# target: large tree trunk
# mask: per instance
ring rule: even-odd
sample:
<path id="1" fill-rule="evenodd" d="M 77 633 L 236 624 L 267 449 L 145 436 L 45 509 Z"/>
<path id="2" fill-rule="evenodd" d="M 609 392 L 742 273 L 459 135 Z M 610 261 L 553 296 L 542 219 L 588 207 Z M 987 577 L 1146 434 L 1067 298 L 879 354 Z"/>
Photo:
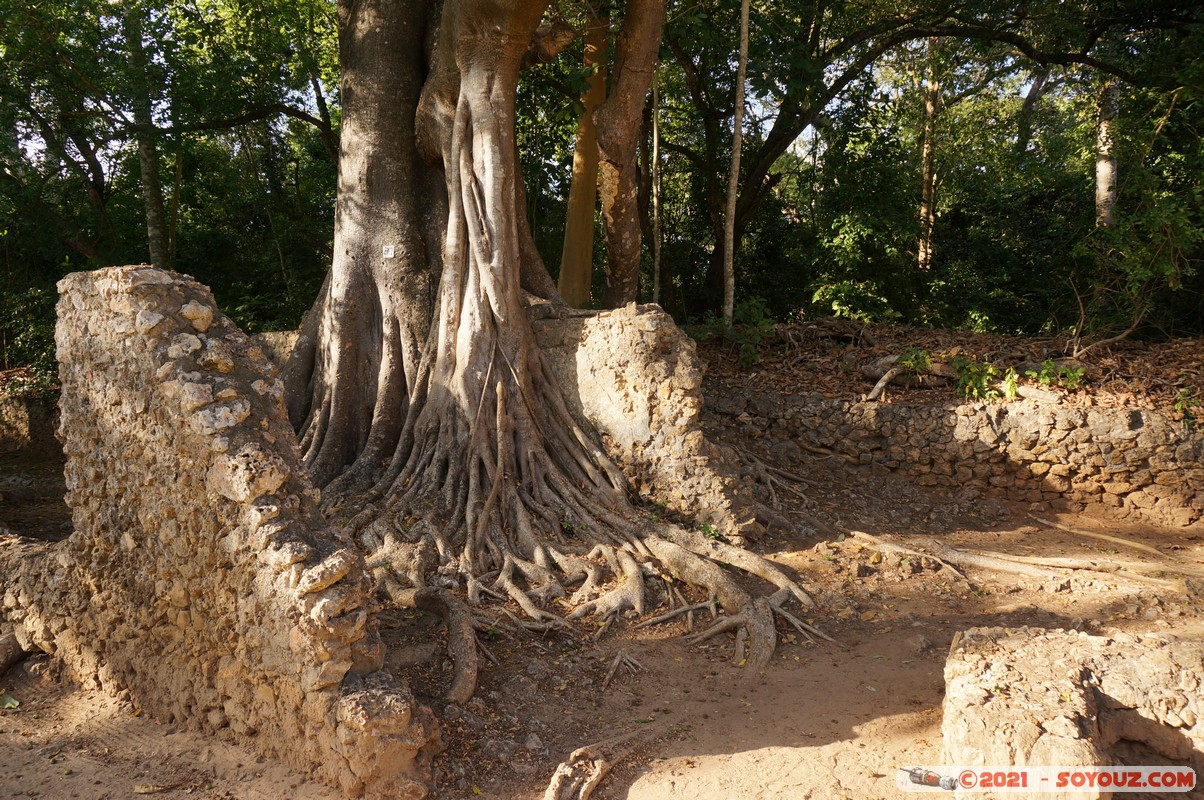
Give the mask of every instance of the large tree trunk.
<path id="1" fill-rule="evenodd" d="M 423 48 L 428 22 L 424 3 L 391 4 L 383 0 L 341 0 L 338 7 L 343 106 L 333 264 L 318 305 L 310 316 L 296 360 L 288 371 L 294 400 L 289 412 L 299 429 L 307 467 L 318 486 L 327 484 L 353 462 L 358 466 L 344 480 L 363 479 L 395 450 L 417 375 L 422 344 L 429 329 L 433 288 L 432 262 L 437 263 L 439 225 L 445 203 L 437 174 L 419 160 L 413 124 L 425 74 Z M 435 241 L 428 246 L 428 231 Z"/>
<path id="2" fill-rule="evenodd" d="M 665 14 L 665 0 L 629 0 L 622 29 L 618 37 L 610 92 L 606 101 L 596 113 L 598 147 L 601 155 L 600 188 L 608 254 L 607 285 L 603 303 L 606 307 L 615 308 L 635 301 L 638 289 L 642 238 L 639 209 L 636 155 L 639 142 L 637 135 L 647 94 L 655 74 L 657 56 Z"/>
<path id="3" fill-rule="evenodd" d="M 541 605 L 565 592 L 561 583 L 585 581 L 569 601 L 575 618 L 594 613 L 608 621 L 626 610 L 644 611 L 643 561 L 655 560 L 683 581 L 700 586 L 729 613 L 708 634 L 739 629 L 751 636 L 749 664 L 764 665 L 774 648 L 772 612 L 766 600 L 753 601 L 714 561 L 722 560 L 765 578 L 780 589 L 774 600 L 811 601 L 795 582 L 764 560 L 734 546 L 674 527 L 671 542 L 632 505 L 627 478 L 568 405 L 553 371 L 536 342 L 523 289 L 525 231 L 514 122 L 517 74 L 547 0 L 443 0 L 428 69 L 422 69 L 423 10 L 376 0 L 347 0 L 339 7 L 345 74 L 336 258 L 321 299 L 305 325 L 312 341 L 297 348 L 289 370 L 294 379 L 308 363 L 307 400 L 290 408 L 304 423 L 306 460 L 324 485 L 325 510 L 338 511 L 395 602 L 408 602 L 403 585 L 464 586 L 471 604 L 491 595 L 516 602 L 537 626 L 557 627 L 566 623 Z M 423 207 L 440 208 L 438 260 L 424 238 Z M 428 265 L 437 266 L 442 277 L 432 306 Z M 618 586 L 602 591 L 608 567 Z M 429 180 L 442 172 L 436 192 Z"/>
<path id="4" fill-rule="evenodd" d="M 599 15 L 590 21 L 585 30 L 584 67 L 594 70 L 588 79 L 587 88 L 581 99 L 583 107 L 576 135 L 558 286 L 561 295 L 568 305 L 578 308 L 588 307 L 591 294 L 595 216 L 598 183 L 599 149 L 594 113 L 606 98 L 606 64 L 610 25 L 608 15 Z"/>

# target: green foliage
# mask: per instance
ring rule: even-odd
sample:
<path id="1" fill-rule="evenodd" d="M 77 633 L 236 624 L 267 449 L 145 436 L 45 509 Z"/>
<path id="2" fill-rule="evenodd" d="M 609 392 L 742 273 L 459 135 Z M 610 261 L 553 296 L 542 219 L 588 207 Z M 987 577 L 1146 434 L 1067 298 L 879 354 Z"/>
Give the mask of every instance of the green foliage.
<path id="1" fill-rule="evenodd" d="M 931 369 L 931 356 L 927 350 L 917 348 L 907 347 L 902 351 L 895 364 L 913 375 L 927 374 Z"/>
<path id="2" fill-rule="evenodd" d="M 1005 400 L 1009 402 L 1013 401 L 1017 398 L 1019 389 L 1018 380 L 1018 375 L 1015 369 L 1010 367 L 1005 371 L 1002 383 L 1003 387 L 1002 393 Z"/>
<path id="3" fill-rule="evenodd" d="M 994 401 L 1000 399 L 1000 394 L 993 384 L 1000 374 L 997 368 L 989 362 L 980 362 L 977 357 L 957 355 L 951 359 L 950 363 L 956 374 L 955 390 L 958 396 L 971 400 Z"/>
<path id="4" fill-rule="evenodd" d="M 57 296 L 50 290 L 38 287 L 30 287 L 0 294 L 0 362 L 5 370 L 20 366 L 29 367 L 34 375 L 52 379 L 57 373 L 54 336 L 55 330 L 54 308 Z"/>
<path id="5" fill-rule="evenodd" d="M 738 348 L 742 363 L 747 367 L 758 363 L 760 359 L 760 344 L 775 334 L 776 320 L 772 317 L 765 301 L 758 297 L 751 297 L 733 306 L 733 323 L 730 327 L 721 318 L 709 311 L 700 325 L 687 326 L 687 333 L 701 341 L 720 339 Z"/>
<path id="6" fill-rule="evenodd" d="M 868 281 L 841 280 L 833 282 L 822 282 L 828 276 L 824 276 L 819 283 L 815 285 L 812 296 L 812 303 L 821 309 L 828 309 L 833 316 L 857 320 L 864 322 L 874 322 L 895 320 L 901 317 L 900 313 L 892 308 L 890 301 L 881 292 L 880 287 Z"/>
<path id="7" fill-rule="evenodd" d="M 1194 430 L 1199 426 L 1201 417 L 1204 413 L 1204 393 L 1195 388 L 1184 388 L 1179 391 L 1173 405 L 1173 409 L 1189 430 Z"/>
<path id="8" fill-rule="evenodd" d="M 1075 368 L 1057 364 L 1053 359 L 1044 359 L 1039 371 L 1029 370 L 1024 373 L 1027 377 L 1048 388 L 1058 387 L 1073 391 L 1080 386 L 1085 373 L 1085 368 Z"/>

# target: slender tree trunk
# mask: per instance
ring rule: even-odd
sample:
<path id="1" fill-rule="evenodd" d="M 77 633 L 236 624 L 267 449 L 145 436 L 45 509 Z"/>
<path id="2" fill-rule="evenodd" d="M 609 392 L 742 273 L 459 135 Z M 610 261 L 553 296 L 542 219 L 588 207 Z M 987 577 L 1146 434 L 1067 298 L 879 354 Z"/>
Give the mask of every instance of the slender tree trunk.
<path id="1" fill-rule="evenodd" d="M 1101 227 L 1112 227 L 1115 223 L 1115 208 L 1117 196 L 1117 161 L 1114 149 L 1114 122 L 1119 110 L 1119 79 L 1109 76 L 1104 81 L 1099 93 L 1097 105 L 1098 117 L 1096 143 L 1096 190 L 1095 194 L 1096 224 Z"/>
<path id="2" fill-rule="evenodd" d="M 922 134 L 921 179 L 921 198 L 919 210 L 919 233 L 917 251 L 917 267 L 921 273 L 929 271 L 932 265 L 936 214 L 937 173 L 935 166 L 936 128 L 940 98 L 940 84 L 937 72 L 937 38 L 928 38 L 924 88 L 924 117 Z"/>
<path id="3" fill-rule="evenodd" d="M 561 295 L 568 305 L 579 308 L 589 305 L 593 265 L 593 248 L 599 160 L 599 152 L 594 112 L 605 100 L 607 79 L 605 66 L 609 41 L 609 16 L 599 14 L 587 25 L 585 35 L 584 67 L 593 71 L 588 80 L 588 87 L 581 99 L 583 107 L 576 136 L 569 198 L 566 213 L 566 223 L 558 286 Z"/>
<path id="4" fill-rule="evenodd" d="M 1024 100 L 1019 116 L 1015 152 L 1020 155 L 1026 152 L 1033 139 L 1034 119 L 1038 103 L 1051 86 L 1049 69 L 1045 67 L 1040 67 L 1031 75 L 1029 88 Z"/>
<path id="5" fill-rule="evenodd" d="M 651 181 L 652 252 L 653 258 L 653 303 L 660 303 L 661 285 L 661 234 L 660 153 L 659 102 L 658 81 L 654 80 L 652 90 L 652 114 Z"/>
<path id="6" fill-rule="evenodd" d="M 638 289 L 642 238 L 639 218 L 637 153 L 640 122 L 648 91 L 655 75 L 657 56 L 665 14 L 664 0 L 628 0 L 623 26 L 617 41 L 611 88 L 608 98 L 595 114 L 600 155 L 600 188 L 608 256 L 607 285 L 603 305 L 614 308 L 635 301 Z"/>
<path id="7" fill-rule="evenodd" d="M 739 185 L 739 174 L 742 143 L 742 132 L 749 39 L 750 0 L 741 0 L 740 39 L 737 72 L 732 156 L 729 177 L 723 240 L 723 299 L 722 314 L 725 324 L 730 326 L 733 321 L 735 284 L 734 261 L 736 213 Z"/>
<path id="8" fill-rule="evenodd" d="M 139 159 L 141 188 L 144 206 L 150 260 L 155 266 L 166 268 L 170 266 L 170 238 L 163 197 L 157 144 L 152 112 L 152 102 L 147 71 L 147 61 L 142 39 L 143 32 L 138 10 L 127 5 L 123 13 L 123 28 L 133 80 L 132 85 L 132 105 L 136 131 L 135 137 Z"/>

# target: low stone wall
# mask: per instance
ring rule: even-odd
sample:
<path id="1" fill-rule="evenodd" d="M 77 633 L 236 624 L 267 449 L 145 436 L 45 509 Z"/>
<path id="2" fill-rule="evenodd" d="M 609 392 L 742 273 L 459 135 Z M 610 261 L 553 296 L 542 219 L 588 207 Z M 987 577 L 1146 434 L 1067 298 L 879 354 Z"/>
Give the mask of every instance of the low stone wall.
<path id="1" fill-rule="evenodd" d="M 217 311 L 210 291 L 188 279 L 148 267 L 126 267 L 70 275 L 61 282 L 57 341 L 62 385 L 60 434 L 67 460 L 65 474 L 75 533 L 51 546 L 9 537 L 0 538 L 0 586 L 5 624 L 14 627 L 23 646 L 52 652 L 79 679 L 118 693 L 159 719 L 235 739 L 359 797 L 419 798 L 438 733 L 433 719 L 398 680 L 381 670 L 383 654 L 362 557 L 341 532 L 327 525 L 317 508 L 318 496 L 302 470 L 276 370 L 257 346 Z"/>
<path id="2" fill-rule="evenodd" d="M 1204 643 L 1125 634 L 1103 637 L 1065 630 L 976 628 L 967 630 L 954 641 L 945 669 L 946 690 L 942 726 L 944 751 L 941 763 L 962 766 L 1189 766 L 1199 773 L 1204 764 Z M 1088 798 L 1113 796 L 1105 790 L 1024 794 L 983 792 L 980 797 Z"/>
<path id="3" fill-rule="evenodd" d="M 777 454 L 785 460 L 797 459 L 806 448 L 832 450 L 864 469 L 882 473 L 897 471 L 924 486 L 974 487 L 1006 499 L 1042 504 L 1062 504 L 1074 511 L 1091 502 L 1111 507 L 1120 516 L 1134 515 L 1157 523 L 1184 526 L 1199 523 L 1204 513 L 1204 432 L 1192 431 L 1153 410 L 1075 408 L 1034 401 L 932 405 L 841 401 L 816 395 L 789 397 L 762 395 L 751 397 L 729 397 L 710 404 L 712 411 L 734 417 L 774 439 Z"/>

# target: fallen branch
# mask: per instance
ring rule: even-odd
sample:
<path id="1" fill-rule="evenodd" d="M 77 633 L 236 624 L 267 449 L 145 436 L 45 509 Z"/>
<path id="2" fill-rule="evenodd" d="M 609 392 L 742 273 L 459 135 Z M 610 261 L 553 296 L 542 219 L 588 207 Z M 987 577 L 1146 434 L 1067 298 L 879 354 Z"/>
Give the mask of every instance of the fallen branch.
<path id="1" fill-rule="evenodd" d="M 873 388 L 863 399 L 866 401 L 875 401 L 879 399 L 885 390 L 887 385 L 898 376 L 904 372 L 903 368 L 897 366 L 893 366 L 887 370 L 877 382 Z"/>

